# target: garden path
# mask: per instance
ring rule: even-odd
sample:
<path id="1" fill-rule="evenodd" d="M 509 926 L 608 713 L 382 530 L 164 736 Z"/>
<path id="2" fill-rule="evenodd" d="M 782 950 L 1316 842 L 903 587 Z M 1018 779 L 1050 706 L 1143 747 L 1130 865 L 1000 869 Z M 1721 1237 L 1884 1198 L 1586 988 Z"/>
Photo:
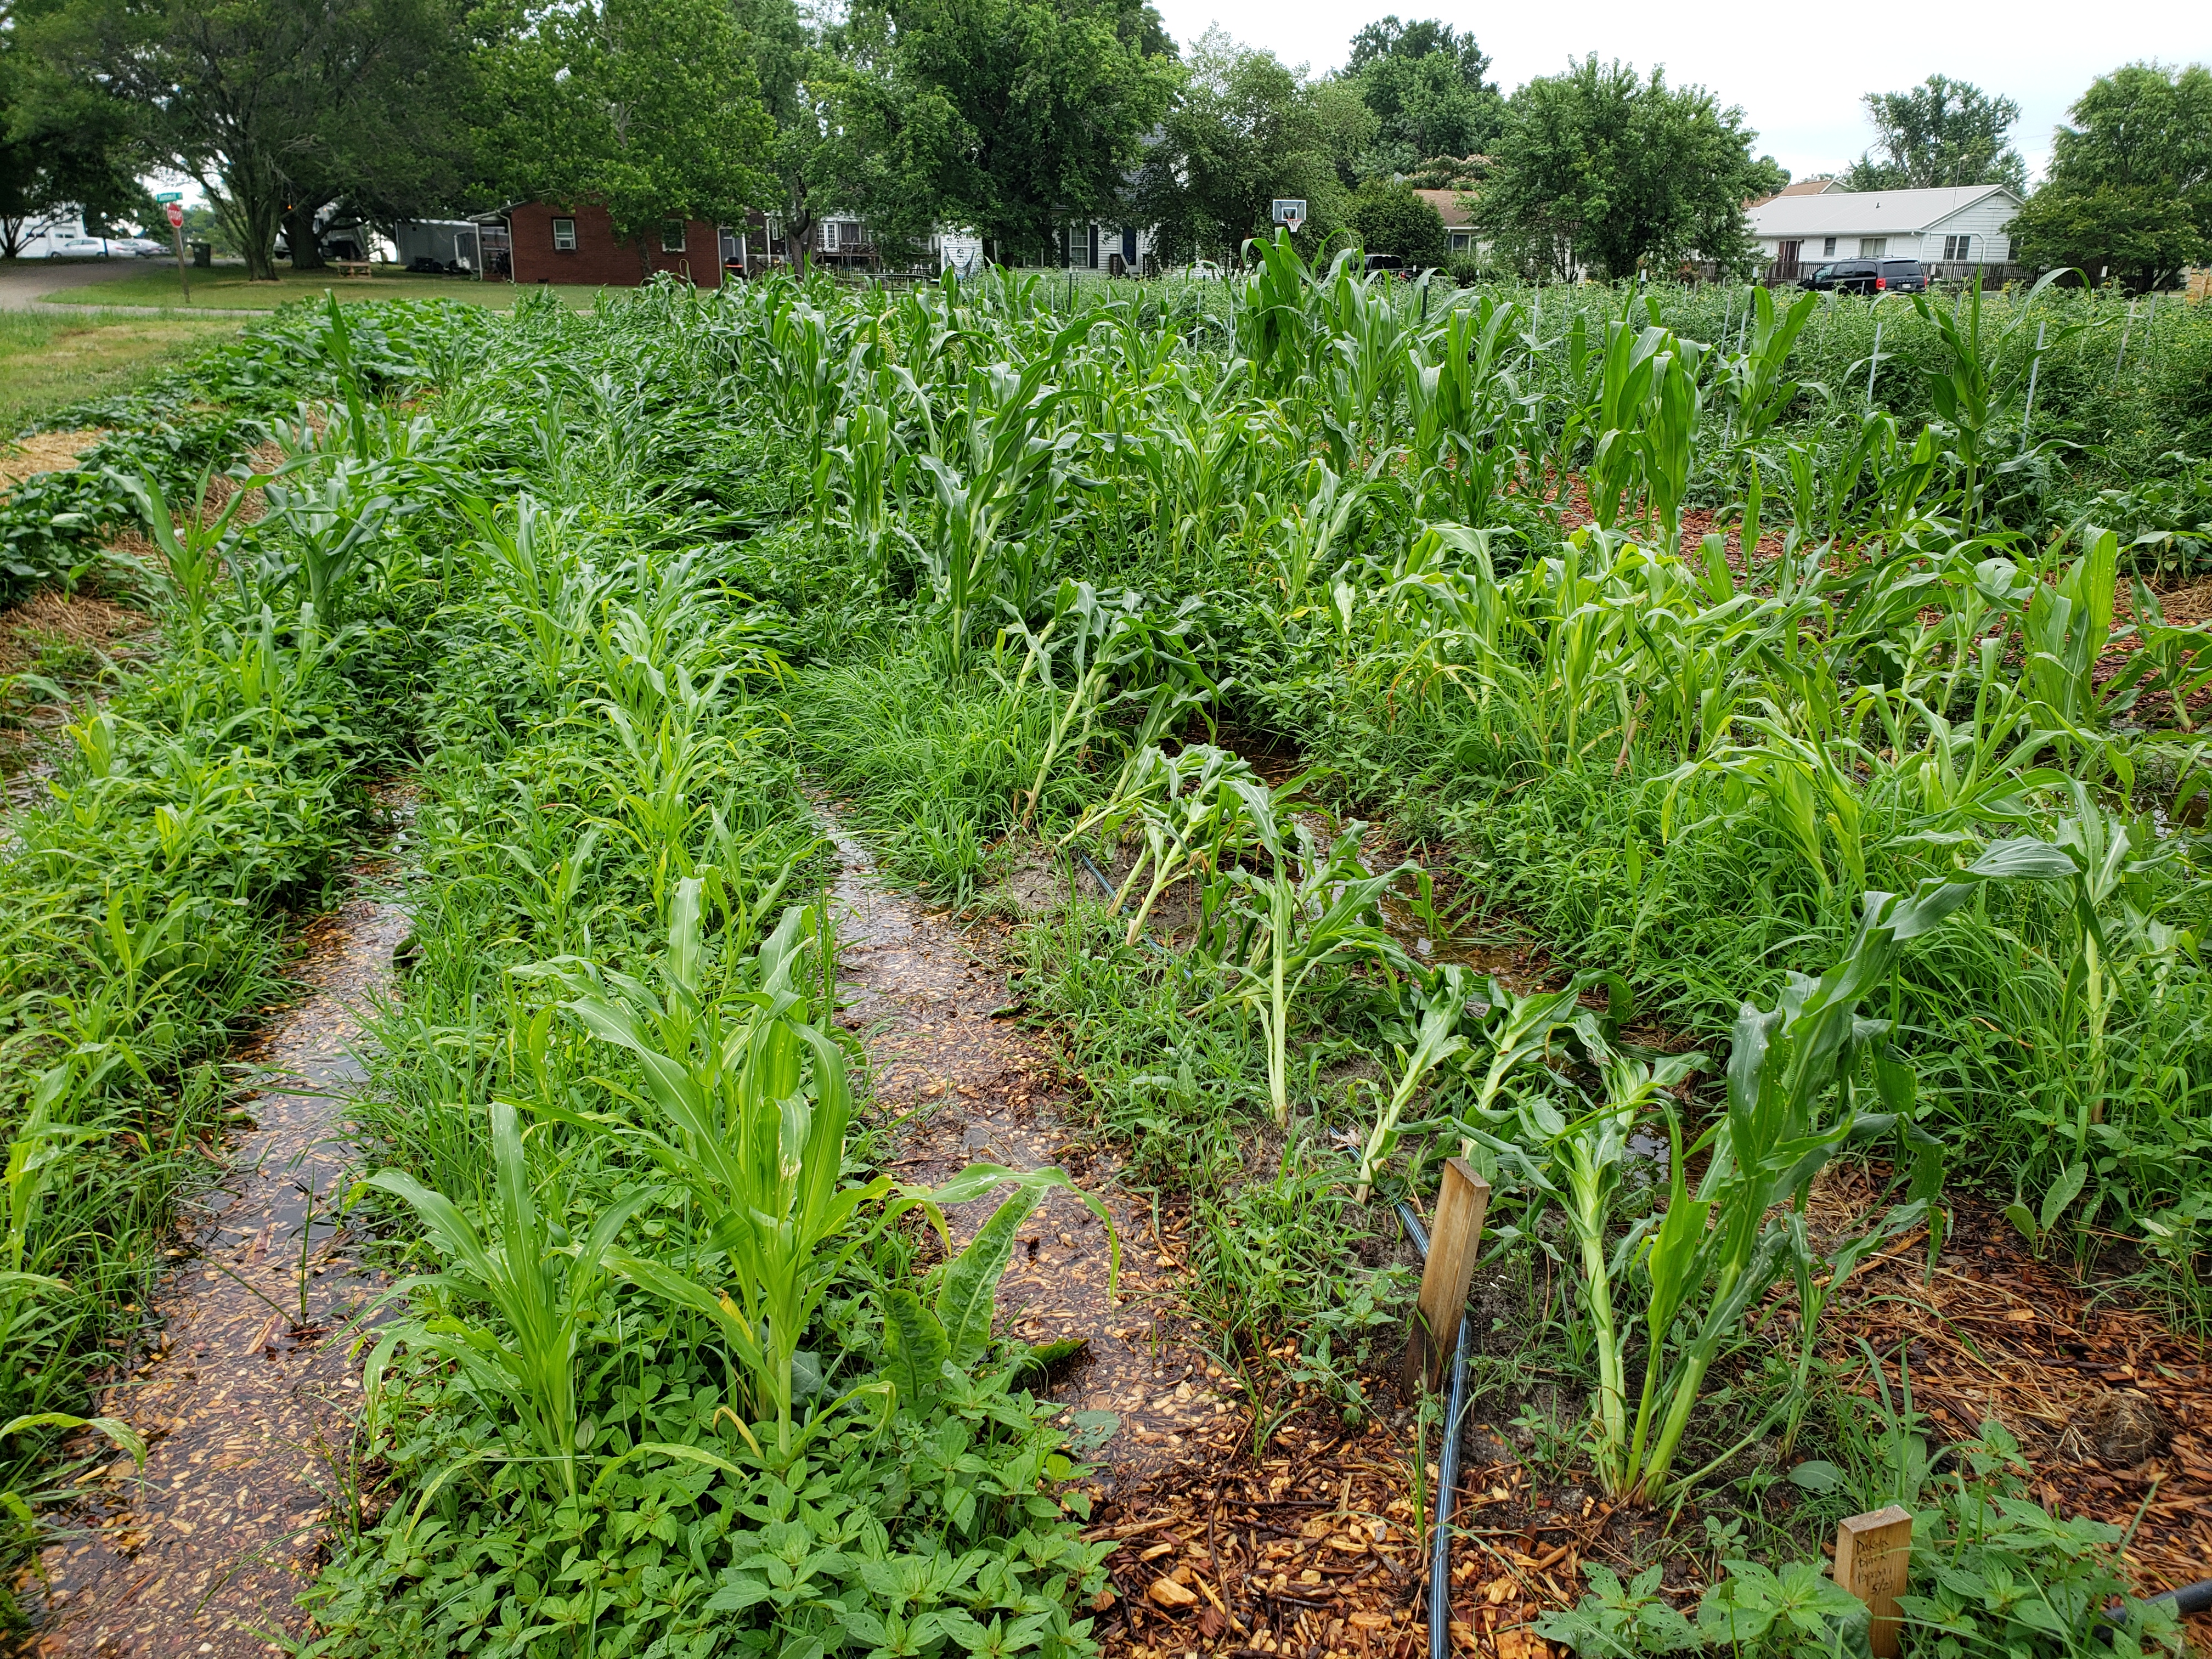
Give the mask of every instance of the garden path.
<path id="1" fill-rule="evenodd" d="M 146 1331 L 153 1346 L 127 1355 L 100 1409 L 133 1424 L 151 1444 L 143 1471 L 120 1455 L 90 1478 L 77 1518 L 86 1529 L 44 1552 L 47 1589 L 38 1653 L 134 1659 L 265 1655 L 307 1623 L 294 1600 L 319 1565 L 331 1516 L 349 1510 L 356 1485 L 346 1458 L 361 1394 L 347 1324 L 368 1304 L 379 1280 L 359 1263 L 358 1241 L 335 1221 L 346 1175 L 344 1103 L 363 1073 L 356 1058 L 363 1001 L 391 976 L 392 951 L 410 926 L 401 906 L 362 894 L 308 930 L 301 972 L 310 994 L 274 1019 L 260 1044 L 243 1056 L 269 1079 L 229 1147 L 230 1175 L 206 1200 L 204 1229 L 179 1245 L 177 1273 L 158 1289 Z"/>
<path id="2" fill-rule="evenodd" d="M 1038 1036 L 1007 1017 L 1010 994 L 983 935 L 880 882 L 867 851 L 824 813 L 842 866 L 837 882 L 840 976 L 849 1000 L 838 1018 L 868 1042 L 878 1109 L 892 1120 L 912 1115 L 893 1173 L 911 1184 L 936 1184 L 973 1162 L 996 1163 L 1023 1170 L 1057 1165 L 1107 1206 L 1123 1250 L 1117 1294 L 1109 1295 L 1109 1247 L 1105 1228 L 1081 1201 L 1066 1191 L 1050 1193 L 1025 1223 L 997 1295 L 1001 1326 L 1034 1346 L 1081 1338 L 1083 1352 L 1055 1370 L 1052 1389 L 1075 1443 L 1100 1465 L 1099 1494 L 1110 1497 L 1182 1465 L 1206 1466 L 1246 1432 L 1248 1413 L 1215 1388 L 1203 1355 L 1178 1340 L 1176 1241 L 1156 1232 L 1152 1215 L 1117 1184 L 1120 1165 L 1062 1114 L 1070 1093 L 1054 1054 Z M 988 1197 L 947 1212 L 956 1244 L 972 1236 L 996 1206 Z"/>

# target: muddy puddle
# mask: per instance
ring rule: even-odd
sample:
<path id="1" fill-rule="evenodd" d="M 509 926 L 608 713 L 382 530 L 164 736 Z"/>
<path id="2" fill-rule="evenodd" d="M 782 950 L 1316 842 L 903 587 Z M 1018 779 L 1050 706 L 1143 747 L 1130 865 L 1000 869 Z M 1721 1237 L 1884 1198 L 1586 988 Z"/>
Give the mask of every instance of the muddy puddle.
<path id="1" fill-rule="evenodd" d="M 825 811 L 824 822 L 842 866 L 833 890 L 840 906 L 841 1023 L 865 1037 L 873 1069 L 875 1103 L 886 1119 L 907 1118 L 890 1174 L 909 1184 L 933 1185 L 976 1161 L 1026 1170 L 1057 1166 L 1106 1204 L 1123 1250 L 1117 1294 L 1109 1295 L 1110 1249 L 1106 1229 L 1087 1206 L 1066 1191 L 1049 1194 L 1026 1221 L 997 1296 L 1002 1327 L 1033 1346 L 1080 1340 L 1082 1351 L 1054 1367 L 1048 1388 L 1078 1447 L 1098 1464 L 1101 1496 L 1122 1492 L 1243 1438 L 1248 1414 L 1208 1378 L 1206 1357 L 1180 1340 L 1176 1313 L 1181 1265 L 1153 1231 L 1149 1209 L 1117 1188 L 1118 1163 L 1073 1127 L 1065 1109 L 1072 1093 L 1049 1048 L 1011 1016 L 1006 981 L 993 959 L 1003 936 L 965 925 L 882 883 L 869 853 Z M 998 1201 L 989 1198 L 947 1211 L 956 1245 L 974 1235 Z"/>
<path id="2" fill-rule="evenodd" d="M 118 1658 L 263 1655 L 307 1622 L 293 1601 L 319 1563 L 331 1514 L 346 1512 L 354 1483 L 345 1459 L 361 1396 L 345 1327 L 374 1297 L 379 1280 L 359 1263 L 363 1241 L 337 1223 L 346 1177 L 346 1100 L 361 1082 L 359 1010 L 390 975 L 392 953 L 409 927 L 402 907 L 362 896 L 310 928 L 298 972 L 310 990 L 240 1059 L 264 1070 L 267 1085 L 246 1103 L 250 1126 L 231 1138 L 229 1175 L 198 1204 L 203 1219 L 174 1274 L 155 1294 L 153 1349 L 133 1356 L 98 1407 L 135 1425 L 150 1444 L 143 1472 L 121 1455 L 91 1478 L 71 1519 L 77 1529 L 43 1552 L 44 1607 L 33 1651 Z"/>

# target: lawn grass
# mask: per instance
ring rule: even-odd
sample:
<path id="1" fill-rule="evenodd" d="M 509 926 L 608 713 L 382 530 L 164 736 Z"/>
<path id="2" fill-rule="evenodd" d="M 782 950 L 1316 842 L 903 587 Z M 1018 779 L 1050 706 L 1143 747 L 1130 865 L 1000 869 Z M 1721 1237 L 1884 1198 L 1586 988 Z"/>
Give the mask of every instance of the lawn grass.
<path id="1" fill-rule="evenodd" d="M 141 316 L 0 311 L 0 434 L 13 434 L 53 411 L 86 398 L 127 392 L 161 373 L 191 351 L 240 329 L 235 319 L 163 312 Z"/>
<path id="2" fill-rule="evenodd" d="M 326 289 L 342 302 L 446 297 L 505 310 L 536 286 L 453 278 L 380 274 L 368 279 L 342 276 L 334 270 L 300 272 L 281 268 L 275 282 L 248 282 L 242 264 L 195 270 L 191 273 L 191 310 L 271 310 L 290 301 L 320 296 Z M 95 307 L 182 307 L 178 275 L 173 264 L 59 293 L 48 297 L 48 304 Z M 597 286 L 556 286 L 550 291 L 579 309 L 588 309 L 603 290 Z"/>

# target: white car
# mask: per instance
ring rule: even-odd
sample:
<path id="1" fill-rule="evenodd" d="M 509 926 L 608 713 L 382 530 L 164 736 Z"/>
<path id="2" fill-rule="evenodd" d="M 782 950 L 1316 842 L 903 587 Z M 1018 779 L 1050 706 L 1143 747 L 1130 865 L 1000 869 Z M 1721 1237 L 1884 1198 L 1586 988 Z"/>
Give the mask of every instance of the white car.
<path id="1" fill-rule="evenodd" d="M 125 239 L 115 239 L 111 241 L 111 246 L 116 253 L 130 252 L 141 258 L 155 258 L 172 252 L 170 245 L 158 240 L 144 237 L 133 237 Z"/>
<path id="2" fill-rule="evenodd" d="M 51 245 L 48 258 L 112 258 L 118 252 L 129 252 L 128 244 L 118 240 L 90 236 L 81 236 L 57 240 Z"/>

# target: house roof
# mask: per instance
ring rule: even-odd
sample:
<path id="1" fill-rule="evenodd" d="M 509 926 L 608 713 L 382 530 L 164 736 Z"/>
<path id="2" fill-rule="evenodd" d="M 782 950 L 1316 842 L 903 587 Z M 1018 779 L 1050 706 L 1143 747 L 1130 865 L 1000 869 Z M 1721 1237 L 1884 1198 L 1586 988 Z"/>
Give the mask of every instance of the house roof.
<path id="1" fill-rule="evenodd" d="M 1840 190 L 1802 196 L 1783 195 L 1752 207 L 1747 214 L 1749 229 L 1753 235 L 1802 237 L 1810 235 L 1885 234 L 1909 234 L 1921 232 L 1994 195 L 2017 208 L 2021 199 L 2002 184 L 1977 186 L 1856 192 Z"/>
<path id="2" fill-rule="evenodd" d="M 1800 197 L 1839 191 L 1844 188 L 1837 179 L 1824 177 L 1796 181 L 1784 187 L 1781 191 L 1747 204 L 1753 209 L 1779 198 Z"/>
<path id="3" fill-rule="evenodd" d="M 1432 206 L 1443 219 L 1447 229 L 1468 229 L 1472 228 L 1473 216 L 1468 206 L 1468 192 L 1457 190 L 1415 189 L 1414 193 Z"/>

